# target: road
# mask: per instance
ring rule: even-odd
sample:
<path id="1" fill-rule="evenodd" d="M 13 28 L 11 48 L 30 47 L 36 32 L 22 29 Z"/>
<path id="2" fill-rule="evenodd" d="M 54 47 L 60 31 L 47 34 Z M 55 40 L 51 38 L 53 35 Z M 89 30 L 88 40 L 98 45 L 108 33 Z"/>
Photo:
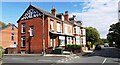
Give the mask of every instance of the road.
<path id="1" fill-rule="evenodd" d="M 87 53 L 83 55 L 79 55 L 74 57 L 50 57 L 36 56 L 5 56 L 3 59 L 3 63 L 51 63 L 49 64 L 52 65 L 50 64 L 55 65 L 59 65 L 59 63 L 64 63 L 61 65 L 65 65 L 63 64 L 67 65 L 66 64 L 66 63 L 70 65 L 70 64 L 73 65 L 75 65 L 71 63 L 73 63 L 80 64 L 78 63 L 83 64 L 87 64 L 87 65 L 91 64 L 92 65 L 92 63 L 96 65 L 97 62 L 97 65 L 101 64 L 99 65 L 109 63 L 111 63 L 110 64 L 107 64 L 110 65 L 115 65 L 113 64 L 111 64 L 112 63 L 116 63 L 115 64 L 118 65 L 119 62 L 120 64 L 120 50 L 112 47 L 108 47 L 110 48 L 102 48 L 102 50 L 91 52 L 93 53 Z M 23 65 L 25 64 L 21 64 Z"/>
<path id="2" fill-rule="evenodd" d="M 63 62 L 66 63 L 84 63 L 93 64 L 91 63 L 96 64 L 97 62 L 97 65 L 102 64 L 106 64 L 111 65 L 109 64 L 114 65 L 115 64 L 116 65 L 120 64 L 120 49 L 115 48 L 111 47 L 107 48 L 102 48 L 102 50 L 94 51 L 95 52 L 85 54 L 81 56 L 80 54 L 78 57 L 78 58 L 70 60 L 71 61 Z"/>

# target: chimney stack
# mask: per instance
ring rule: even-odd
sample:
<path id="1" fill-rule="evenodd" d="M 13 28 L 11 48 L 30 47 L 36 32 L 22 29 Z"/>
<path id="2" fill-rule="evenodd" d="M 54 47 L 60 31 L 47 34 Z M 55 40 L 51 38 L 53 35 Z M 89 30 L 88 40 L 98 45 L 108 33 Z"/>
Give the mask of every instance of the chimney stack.
<path id="1" fill-rule="evenodd" d="M 73 15 L 73 18 L 77 17 L 75 16 L 77 15 Z"/>
<path id="2" fill-rule="evenodd" d="M 68 21 L 69 19 L 68 11 L 65 11 L 64 20 Z"/>
<path id="3" fill-rule="evenodd" d="M 53 6 L 51 12 L 55 17 L 56 15 L 56 10 Z"/>

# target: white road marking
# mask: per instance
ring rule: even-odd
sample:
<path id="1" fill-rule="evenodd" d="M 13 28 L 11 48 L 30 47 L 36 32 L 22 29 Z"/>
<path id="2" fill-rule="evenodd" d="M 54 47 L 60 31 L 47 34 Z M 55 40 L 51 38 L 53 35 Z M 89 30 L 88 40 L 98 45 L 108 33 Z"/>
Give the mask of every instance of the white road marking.
<path id="1" fill-rule="evenodd" d="M 103 64 L 106 62 L 107 58 L 106 57 L 102 63 Z"/>

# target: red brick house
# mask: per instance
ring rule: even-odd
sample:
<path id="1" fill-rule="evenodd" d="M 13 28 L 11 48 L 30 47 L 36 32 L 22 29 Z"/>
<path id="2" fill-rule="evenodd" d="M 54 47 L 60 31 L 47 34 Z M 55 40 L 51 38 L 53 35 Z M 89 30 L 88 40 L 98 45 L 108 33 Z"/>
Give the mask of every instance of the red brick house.
<path id="1" fill-rule="evenodd" d="M 17 49 L 18 39 L 18 29 L 14 24 L 10 24 L 10 22 L 8 25 L 0 29 L 0 38 L 1 36 L 0 42 L 0 46 L 2 46 L 6 51 L 7 49 L 6 53 L 17 53 Z M 8 49 L 9 49 L 9 50 L 8 51 Z"/>
<path id="2" fill-rule="evenodd" d="M 30 5 L 20 18 L 17 22 L 18 24 L 18 53 L 42 53 L 43 50 L 46 50 L 47 53 L 49 53 L 57 47 L 62 46 L 60 47 L 65 47 L 66 44 L 75 44 L 76 40 L 74 39 L 76 39 L 73 33 L 75 24 L 74 25 L 74 21 L 71 20 L 70 22 L 69 18 L 68 11 L 65 11 L 65 14 L 61 13 L 60 14 L 56 14 L 56 9 L 54 8 L 52 8 L 51 13 L 49 12 L 47 12 L 43 10 L 32 5 Z M 77 25 L 79 26 L 79 30 L 81 25 Z"/>

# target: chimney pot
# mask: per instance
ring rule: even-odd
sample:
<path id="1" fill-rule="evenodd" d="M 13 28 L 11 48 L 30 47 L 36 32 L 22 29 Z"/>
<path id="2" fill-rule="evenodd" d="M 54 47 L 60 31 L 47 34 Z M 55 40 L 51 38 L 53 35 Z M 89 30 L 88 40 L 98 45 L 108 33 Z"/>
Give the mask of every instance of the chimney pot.
<path id="1" fill-rule="evenodd" d="M 73 18 L 77 17 L 75 16 L 77 15 L 73 15 Z"/>
<path id="2" fill-rule="evenodd" d="M 65 11 L 65 14 L 68 14 L 68 11 Z"/>
<path id="3" fill-rule="evenodd" d="M 69 18 L 68 11 L 65 11 L 64 20 L 69 21 Z"/>
<path id="4" fill-rule="evenodd" d="M 51 12 L 55 17 L 56 15 L 56 10 L 53 6 Z"/>

